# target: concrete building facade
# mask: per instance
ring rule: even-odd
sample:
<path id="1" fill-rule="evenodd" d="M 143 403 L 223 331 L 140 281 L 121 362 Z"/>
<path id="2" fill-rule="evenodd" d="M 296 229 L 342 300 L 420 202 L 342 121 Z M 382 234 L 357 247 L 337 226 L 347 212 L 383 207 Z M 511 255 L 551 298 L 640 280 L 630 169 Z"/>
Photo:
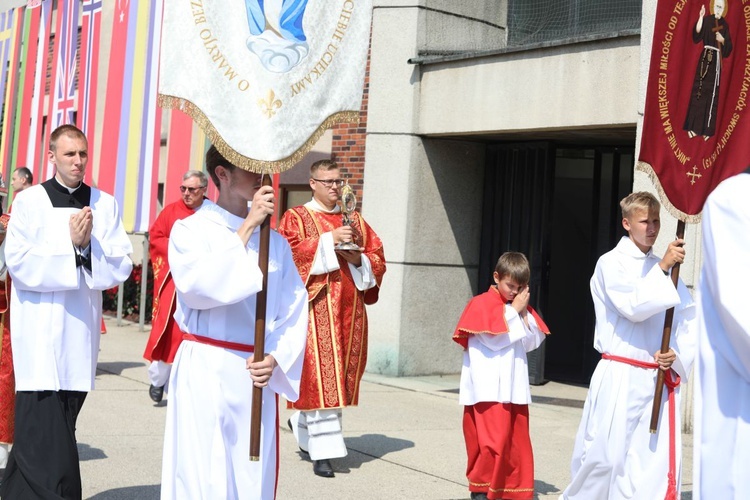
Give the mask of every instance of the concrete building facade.
<path id="1" fill-rule="evenodd" d="M 598 356 L 593 350 L 593 311 L 588 285 L 597 257 L 612 247 L 622 234 L 617 201 L 633 190 L 655 191 L 648 177 L 635 170 L 656 1 L 636 2 L 637 28 L 616 27 L 601 32 L 526 44 L 510 44 L 519 3 L 511 1 L 452 2 L 432 0 L 374 0 L 363 200 L 363 214 L 385 241 L 388 270 L 378 304 L 369 308 L 370 336 L 368 371 L 395 376 L 460 372 L 461 356 L 450 335 L 467 300 L 488 287 L 495 259 L 504 250 L 526 251 L 532 262 L 532 297 L 553 331 L 545 351 L 532 355 L 531 368 L 538 382 L 546 378 L 587 383 Z M 697 228 L 688 226 L 689 258 L 680 276 L 692 287 L 699 262 Z M 657 251 L 663 249 L 674 234 L 676 223 L 665 211 Z M 544 7 L 545 2 L 520 2 Z"/>

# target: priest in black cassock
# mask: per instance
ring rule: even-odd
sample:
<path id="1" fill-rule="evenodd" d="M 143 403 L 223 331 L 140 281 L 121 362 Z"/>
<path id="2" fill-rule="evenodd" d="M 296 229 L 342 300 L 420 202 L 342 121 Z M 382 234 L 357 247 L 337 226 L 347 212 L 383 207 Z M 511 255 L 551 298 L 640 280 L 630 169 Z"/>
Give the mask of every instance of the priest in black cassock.
<path id="1" fill-rule="evenodd" d="M 56 168 L 55 176 L 18 194 L 13 203 L 13 217 L 9 223 L 5 251 L 7 267 L 12 278 L 11 303 L 11 339 L 13 347 L 16 384 L 15 440 L 0 489 L 2 499 L 82 499 L 82 491 L 75 428 L 77 418 L 88 392 L 93 389 L 99 348 L 103 290 L 113 287 L 127 279 L 132 269 L 132 246 L 122 224 L 117 204 L 114 197 L 82 183 L 88 161 L 87 140 L 83 132 L 71 125 L 64 125 L 51 132 L 48 159 Z"/>

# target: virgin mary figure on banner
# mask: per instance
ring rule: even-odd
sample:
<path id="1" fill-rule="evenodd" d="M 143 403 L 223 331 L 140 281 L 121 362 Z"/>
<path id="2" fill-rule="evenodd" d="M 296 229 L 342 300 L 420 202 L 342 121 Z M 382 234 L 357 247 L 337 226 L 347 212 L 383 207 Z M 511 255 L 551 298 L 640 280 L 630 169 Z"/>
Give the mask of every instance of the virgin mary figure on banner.
<path id="1" fill-rule="evenodd" d="M 692 38 L 694 43 L 703 43 L 703 48 L 697 64 L 687 113 L 683 128 L 690 138 L 701 136 L 706 140 L 716 134 L 717 113 L 721 75 L 722 59 L 729 57 L 732 51 L 732 43 L 729 30 L 729 25 L 724 17 L 726 9 L 725 0 L 712 0 L 711 5 L 713 14 L 706 15 L 706 6 L 702 5 L 695 27 L 692 31 Z"/>
<path id="2" fill-rule="evenodd" d="M 307 5 L 307 0 L 245 0 L 247 14 L 248 26 L 251 33 L 246 42 L 247 48 L 258 57 L 266 70 L 277 73 L 286 73 L 298 64 L 308 54 L 308 46 L 303 25 L 303 19 Z"/>

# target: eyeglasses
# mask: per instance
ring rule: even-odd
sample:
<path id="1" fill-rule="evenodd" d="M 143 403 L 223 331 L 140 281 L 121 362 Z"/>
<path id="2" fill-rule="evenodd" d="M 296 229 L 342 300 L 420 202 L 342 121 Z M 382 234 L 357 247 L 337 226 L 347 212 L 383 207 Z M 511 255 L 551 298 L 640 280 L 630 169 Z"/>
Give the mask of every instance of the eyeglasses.
<path id="1" fill-rule="evenodd" d="M 345 182 L 343 179 L 318 179 L 312 178 L 312 180 L 316 182 L 320 182 L 322 184 L 327 188 L 329 188 L 333 186 L 338 187 L 344 186 Z"/>
<path id="2" fill-rule="evenodd" d="M 192 194 L 196 193 L 198 190 L 205 189 L 205 186 L 194 187 L 190 187 L 184 186 L 181 185 L 179 189 L 181 193 L 185 193 L 186 191 Z"/>

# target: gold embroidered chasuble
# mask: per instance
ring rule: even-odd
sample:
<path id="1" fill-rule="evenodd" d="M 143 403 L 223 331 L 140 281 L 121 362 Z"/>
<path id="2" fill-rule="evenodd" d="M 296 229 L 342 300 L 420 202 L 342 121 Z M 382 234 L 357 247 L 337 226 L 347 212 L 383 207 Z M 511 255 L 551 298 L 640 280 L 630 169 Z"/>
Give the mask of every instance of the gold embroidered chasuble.
<path id="1" fill-rule="evenodd" d="M 338 255 L 339 269 L 326 274 L 310 275 L 320 236 L 342 225 L 342 213 L 329 213 L 314 211 L 302 206 L 288 210 L 282 217 L 278 230 L 289 242 L 296 265 L 308 291 L 309 322 L 307 344 L 301 380 L 299 401 L 288 404 L 292 409 L 307 410 L 353 406 L 358 404 L 359 386 L 366 365 L 368 328 L 365 305 L 376 303 L 383 275 L 386 269 L 382 241 L 357 212 L 352 214 L 352 226 L 357 236 L 354 242 L 364 249 L 363 254 L 369 259 L 377 285 L 365 291 L 357 290 L 347 261 Z"/>

